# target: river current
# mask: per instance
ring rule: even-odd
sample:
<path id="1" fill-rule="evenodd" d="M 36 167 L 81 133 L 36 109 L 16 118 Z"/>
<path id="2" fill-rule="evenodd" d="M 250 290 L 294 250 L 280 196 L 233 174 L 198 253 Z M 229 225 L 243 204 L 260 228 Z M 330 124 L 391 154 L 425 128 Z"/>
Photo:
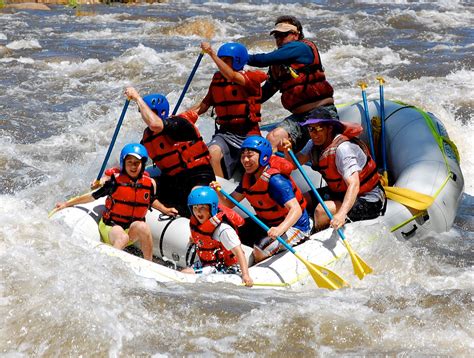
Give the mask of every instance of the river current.
<path id="1" fill-rule="evenodd" d="M 0 11 L 0 355 L 8 357 L 39 356 L 264 356 L 474 356 L 473 282 L 474 244 L 474 164 L 473 137 L 474 71 L 473 67 L 474 31 L 474 7 L 469 2 L 441 0 L 420 3 L 409 1 L 345 1 L 285 2 L 273 1 L 177 1 L 147 5 L 84 5 L 77 9 L 51 5 L 51 11 Z M 431 112 L 440 118 L 459 150 L 466 187 L 454 226 L 448 233 L 428 235 L 415 241 L 386 240 L 362 256 L 376 271 L 347 289 L 330 292 L 318 288 L 310 281 L 298 290 L 262 290 L 234 286 L 162 284 L 134 275 L 121 261 L 100 254 L 71 239 L 66 229 L 48 220 L 48 213 L 57 201 L 85 192 L 98 172 L 124 104 L 123 88 L 133 84 L 143 95 L 157 92 L 166 94 L 173 108 L 198 56 L 200 41 L 208 40 L 217 48 L 226 41 L 244 42 L 251 53 L 270 51 L 275 46 L 269 32 L 277 16 L 292 13 L 302 21 L 305 35 L 318 43 L 328 79 L 335 88 L 335 101 L 341 104 L 361 99 L 357 81 L 368 80 L 368 99 L 378 98 L 377 75 L 385 77 L 385 98 L 401 100 Z M 180 108 L 187 109 L 204 96 L 216 66 L 205 56 Z M 118 150 L 127 142 L 139 140 L 144 127 L 134 104 L 130 105 L 109 164 L 118 163 Z M 288 115 L 276 96 L 262 106 L 266 124 Z M 209 112 L 197 122 L 207 140 L 214 129 Z"/>

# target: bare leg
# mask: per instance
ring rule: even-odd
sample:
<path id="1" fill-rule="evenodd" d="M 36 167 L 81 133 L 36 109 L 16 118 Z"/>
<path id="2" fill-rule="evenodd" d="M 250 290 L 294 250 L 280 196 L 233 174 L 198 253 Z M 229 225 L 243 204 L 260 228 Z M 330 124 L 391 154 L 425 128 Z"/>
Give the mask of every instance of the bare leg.
<path id="1" fill-rule="evenodd" d="M 314 221 L 315 229 L 318 231 L 322 230 L 328 227 L 330 222 L 330 220 L 326 213 L 321 205 L 322 204 L 318 204 L 314 213 Z M 324 201 L 324 202 L 331 213 L 333 215 L 335 214 L 340 207 L 341 206 L 341 202 L 337 201 Z"/>
<path id="2" fill-rule="evenodd" d="M 253 254 L 254 258 L 254 262 L 257 263 L 267 258 L 268 257 L 267 255 L 263 253 L 259 250 L 255 248 L 254 247 Z"/>
<path id="3" fill-rule="evenodd" d="M 267 134 L 266 139 L 271 143 L 273 150 L 274 151 L 283 149 L 281 145 L 282 145 L 282 141 L 285 139 L 290 139 L 288 132 L 284 129 L 280 127 L 277 127 L 271 131 Z"/>
<path id="4" fill-rule="evenodd" d="M 146 260 L 152 261 L 153 253 L 153 241 L 150 229 L 146 222 L 140 221 L 136 221 L 131 224 L 129 231 L 129 237 L 132 242 L 139 242 L 143 255 Z"/>
<path id="5" fill-rule="evenodd" d="M 209 148 L 209 152 L 211 157 L 210 159 L 210 163 L 213 169 L 215 175 L 223 178 L 224 174 L 221 165 L 221 161 L 223 157 L 223 155 L 222 151 L 220 147 L 216 145 L 211 145 Z"/>
<path id="6" fill-rule="evenodd" d="M 109 233 L 109 239 L 113 247 L 114 247 L 121 250 L 125 247 L 126 247 L 129 241 L 129 236 L 122 227 L 121 227 L 117 225 L 113 226 Z"/>
<path id="7" fill-rule="evenodd" d="M 187 268 L 182 269 L 180 272 L 188 274 L 195 274 L 195 273 L 194 269 L 190 267 L 185 267 Z"/>

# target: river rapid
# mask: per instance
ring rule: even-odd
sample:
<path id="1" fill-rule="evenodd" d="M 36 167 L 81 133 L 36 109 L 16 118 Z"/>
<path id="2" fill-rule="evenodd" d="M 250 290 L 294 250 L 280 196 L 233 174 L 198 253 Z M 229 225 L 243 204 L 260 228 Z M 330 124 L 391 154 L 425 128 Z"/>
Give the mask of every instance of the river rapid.
<path id="1" fill-rule="evenodd" d="M 51 11 L 0 11 L 0 309 L 0 355 L 8 357 L 45 356 L 275 356 L 474 356 L 473 282 L 474 244 L 474 192 L 473 109 L 474 97 L 473 40 L 474 8 L 469 2 L 441 0 L 418 4 L 411 1 L 321 1 L 298 3 L 273 1 L 231 2 L 178 1 L 148 5 L 103 5 L 83 6 L 78 10 L 62 6 L 51 6 Z M 197 58 L 201 41 L 209 39 L 216 49 L 226 41 L 244 42 L 251 53 L 270 51 L 275 46 L 269 32 L 277 16 L 292 13 L 302 21 L 305 35 L 318 43 L 328 79 L 334 87 L 337 104 L 360 100 L 359 79 L 369 81 L 368 99 L 378 98 L 378 74 L 386 78 L 385 98 L 402 100 L 438 115 L 459 150 L 466 188 L 453 228 L 448 233 L 431 235 L 414 241 L 383 240 L 373 248 L 359 253 L 375 270 L 363 280 L 351 280 L 352 288 L 330 292 L 317 288 L 311 280 L 298 289 L 278 291 L 233 286 L 162 284 L 135 275 L 119 260 L 101 255 L 70 239 L 67 229 L 49 221 L 47 215 L 57 201 L 85 192 L 98 172 L 125 101 L 123 89 L 133 84 L 143 95 L 156 92 L 166 94 L 173 108 Z M 140 140 L 144 126 L 134 104 L 130 105 L 109 164 L 117 164 L 119 149 L 127 142 Z M 180 108 L 187 109 L 204 96 L 216 66 L 205 56 Z M 269 123 L 287 115 L 276 96 L 262 106 L 264 122 Z M 214 129 L 209 112 L 197 122 L 207 140 Z M 351 277 L 349 268 L 340 275 Z"/>

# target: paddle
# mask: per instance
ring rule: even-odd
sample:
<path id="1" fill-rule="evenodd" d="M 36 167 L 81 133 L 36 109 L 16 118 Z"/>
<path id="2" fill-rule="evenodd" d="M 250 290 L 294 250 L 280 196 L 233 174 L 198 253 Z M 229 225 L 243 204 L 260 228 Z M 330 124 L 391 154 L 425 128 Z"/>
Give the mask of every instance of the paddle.
<path id="1" fill-rule="evenodd" d="M 387 164 L 386 156 L 385 133 L 385 119 L 384 96 L 384 86 L 385 81 L 383 77 L 379 76 L 375 78 L 379 81 L 379 97 L 380 109 L 381 131 L 381 142 L 380 147 L 381 145 L 382 161 L 382 181 L 381 179 L 383 185 L 388 185 L 388 181 Z"/>
<path id="2" fill-rule="evenodd" d="M 297 257 L 306 267 L 317 285 L 322 288 L 326 288 L 332 290 L 338 289 L 349 285 L 340 276 L 326 268 L 307 261 L 299 255 L 296 252 L 287 242 L 280 237 L 276 238 L 283 246 Z M 223 190 L 222 188 L 218 187 L 217 190 L 247 215 L 263 229 L 267 232 L 270 228 L 261 221 L 247 209 L 230 195 Z"/>
<path id="3" fill-rule="evenodd" d="M 411 208 L 418 210 L 423 211 L 429 208 L 433 204 L 434 198 L 428 195 L 420 193 L 410 189 L 405 188 L 393 187 L 384 186 L 384 188 L 387 198 L 400 203 Z"/>
<path id="4" fill-rule="evenodd" d="M 102 176 L 104 172 L 109 158 L 115 143 L 117 137 L 121 126 L 125 115 L 129 105 L 130 101 L 128 98 L 125 102 L 121 115 L 117 124 L 110 144 L 109 145 L 108 149 L 100 170 L 96 179 L 92 184 L 91 186 L 92 188 L 98 185 L 99 181 Z"/>
<path id="5" fill-rule="evenodd" d="M 343 232 L 341 229 L 336 229 L 339 235 L 346 247 L 350 255 L 353 266 L 354 272 L 358 277 L 359 279 L 363 279 L 366 274 L 370 274 L 373 270 L 368 264 L 363 261 L 357 253 L 355 253 L 347 241 Z M 313 192 L 324 209 L 328 217 L 332 220 L 332 215 L 311 181 L 308 176 L 306 172 L 301 165 L 292 150 L 288 150 L 289 154 Z"/>
<path id="6" fill-rule="evenodd" d="M 372 125 L 371 125 L 369 113 L 368 108 L 367 97 L 365 89 L 367 88 L 367 83 L 362 81 L 358 83 L 358 85 L 362 90 L 362 94 L 365 118 L 367 130 L 367 135 L 369 140 L 371 156 L 374 161 L 376 160 L 375 152 L 372 134 Z"/>
<path id="7" fill-rule="evenodd" d="M 172 115 L 175 115 L 177 112 L 185 95 L 192 80 L 195 74 L 204 55 L 204 54 L 205 53 L 201 52 L 198 57 L 192 70 L 185 85 L 181 94 L 173 110 Z"/>

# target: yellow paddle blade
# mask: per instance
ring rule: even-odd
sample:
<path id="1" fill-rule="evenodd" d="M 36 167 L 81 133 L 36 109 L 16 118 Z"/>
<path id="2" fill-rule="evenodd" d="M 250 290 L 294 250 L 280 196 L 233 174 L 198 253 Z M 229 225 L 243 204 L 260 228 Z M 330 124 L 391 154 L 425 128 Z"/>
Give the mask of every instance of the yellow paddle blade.
<path id="1" fill-rule="evenodd" d="M 305 265 L 318 287 L 333 290 L 339 289 L 350 285 L 338 275 L 332 271 L 328 269 L 309 262 L 296 253 L 293 254 Z"/>
<path id="2" fill-rule="evenodd" d="M 408 207 L 421 211 L 425 210 L 431 206 L 434 202 L 434 198 L 428 195 L 420 193 L 410 189 L 405 188 L 393 187 L 384 186 L 384 188 L 387 198 L 400 203 Z"/>
<path id="3" fill-rule="evenodd" d="M 369 274 L 374 271 L 373 270 L 359 255 L 352 250 L 352 248 L 346 240 L 343 240 L 344 243 L 350 255 L 353 266 L 354 272 L 358 277 L 361 281 L 365 276 L 365 275 Z"/>

